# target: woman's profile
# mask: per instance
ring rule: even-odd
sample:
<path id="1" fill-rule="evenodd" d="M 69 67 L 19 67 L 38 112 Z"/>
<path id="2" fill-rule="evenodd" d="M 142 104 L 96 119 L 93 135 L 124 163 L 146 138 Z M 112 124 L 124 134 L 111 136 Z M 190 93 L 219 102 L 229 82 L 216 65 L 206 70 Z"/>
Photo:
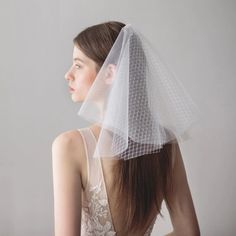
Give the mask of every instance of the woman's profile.
<path id="1" fill-rule="evenodd" d="M 165 201 L 172 221 L 173 231 L 167 236 L 200 236 L 200 231 L 188 183 L 185 169 L 177 139 L 185 132 L 192 122 L 192 103 L 178 84 L 172 80 L 159 58 L 155 57 L 149 45 L 138 31 L 130 25 L 115 21 L 111 21 L 87 27 L 73 39 L 73 62 L 65 76 L 71 94 L 71 98 L 74 102 L 83 103 L 78 114 L 92 123 L 89 127 L 67 131 L 57 136 L 53 142 L 52 147 L 53 178 L 54 194 L 54 216 L 55 236 L 76 236 L 83 235 L 94 236 L 99 235 L 136 236 L 151 235 L 157 216 L 161 214 L 161 204 Z"/>

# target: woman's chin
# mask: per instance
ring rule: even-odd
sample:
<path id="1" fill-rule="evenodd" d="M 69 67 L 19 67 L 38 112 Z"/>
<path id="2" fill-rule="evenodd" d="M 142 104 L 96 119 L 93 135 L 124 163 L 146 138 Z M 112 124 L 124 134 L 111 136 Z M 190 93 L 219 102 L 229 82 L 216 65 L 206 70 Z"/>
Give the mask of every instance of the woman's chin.
<path id="1" fill-rule="evenodd" d="M 83 99 L 79 97 L 74 94 L 72 94 L 71 98 L 74 103 L 78 103 L 83 101 Z"/>

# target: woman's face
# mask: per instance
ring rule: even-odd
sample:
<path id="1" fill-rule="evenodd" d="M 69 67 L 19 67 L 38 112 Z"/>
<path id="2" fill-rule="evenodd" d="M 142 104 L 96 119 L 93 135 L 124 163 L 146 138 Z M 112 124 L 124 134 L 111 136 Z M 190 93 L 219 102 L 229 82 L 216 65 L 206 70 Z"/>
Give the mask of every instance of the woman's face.
<path id="1" fill-rule="evenodd" d="M 68 82 L 69 90 L 71 94 L 73 102 L 82 102 L 85 98 L 91 86 L 95 79 L 97 74 L 96 69 L 96 64 L 93 60 L 89 58 L 76 46 L 74 46 L 73 53 L 73 61 L 72 65 L 68 71 L 65 75 L 65 78 Z"/>

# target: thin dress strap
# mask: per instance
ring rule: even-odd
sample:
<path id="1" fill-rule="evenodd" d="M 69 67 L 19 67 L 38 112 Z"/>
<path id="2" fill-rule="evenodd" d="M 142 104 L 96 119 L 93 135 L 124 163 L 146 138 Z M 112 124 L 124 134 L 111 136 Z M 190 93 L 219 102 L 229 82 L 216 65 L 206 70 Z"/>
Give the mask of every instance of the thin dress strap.
<path id="1" fill-rule="evenodd" d="M 101 173 L 99 170 L 99 161 L 98 159 L 94 159 L 93 156 L 95 149 L 96 145 L 96 141 L 91 133 L 91 132 L 90 128 L 84 128 L 77 130 L 80 132 L 83 139 L 85 151 L 86 151 L 87 169 L 87 185 L 84 187 L 87 188 L 88 183 L 92 186 L 94 186 L 98 184 L 101 178 Z"/>

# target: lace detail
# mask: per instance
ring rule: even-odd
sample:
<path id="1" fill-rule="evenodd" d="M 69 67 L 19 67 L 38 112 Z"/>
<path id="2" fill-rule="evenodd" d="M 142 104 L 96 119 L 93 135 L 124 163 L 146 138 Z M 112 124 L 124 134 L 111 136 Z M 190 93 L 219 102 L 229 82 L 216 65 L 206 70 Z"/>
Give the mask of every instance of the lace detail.
<path id="1" fill-rule="evenodd" d="M 82 223 L 82 235 L 95 236 L 95 235 L 102 236 L 113 236 L 117 234 L 114 230 L 111 219 L 110 212 L 108 206 L 108 201 L 106 197 L 104 196 L 103 192 L 102 179 L 97 186 L 88 186 L 87 195 L 85 191 L 85 198 L 83 202 L 82 211 L 82 219 L 81 217 Z"/>

